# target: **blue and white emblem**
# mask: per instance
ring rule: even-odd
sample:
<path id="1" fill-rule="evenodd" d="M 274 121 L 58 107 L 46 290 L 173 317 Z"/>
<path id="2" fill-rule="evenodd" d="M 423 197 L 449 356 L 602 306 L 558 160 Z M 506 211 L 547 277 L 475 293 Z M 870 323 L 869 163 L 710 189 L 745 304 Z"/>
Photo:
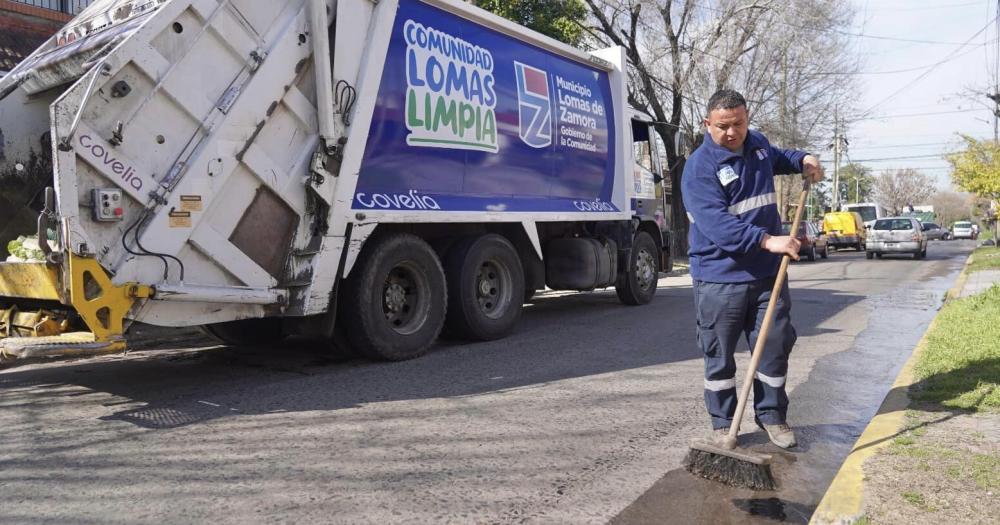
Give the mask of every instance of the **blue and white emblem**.
<path id="1" fill-rule="evenodd" d="M 731 166 L 727 165 L 723 165 L 717 172 L 717 176 L 722 186 L 726 186 L 735 180 L 739 178 L 738 175 Z"/>
<path id="2" fill-rule="evenodd" d="M 552 144 L 551 120 L 551 107 L 547 75 L 545 71 L 515 61 L 514 65 L 517 84 L 519 123 L 519 136 L 527 144 L 535 148 L 542 148 Z"/>

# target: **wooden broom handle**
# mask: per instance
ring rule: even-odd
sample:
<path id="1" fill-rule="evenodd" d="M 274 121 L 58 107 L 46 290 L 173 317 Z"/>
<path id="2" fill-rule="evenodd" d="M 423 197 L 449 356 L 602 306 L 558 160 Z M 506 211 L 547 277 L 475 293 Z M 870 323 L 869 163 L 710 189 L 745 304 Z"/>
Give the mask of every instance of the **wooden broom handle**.
<path id="1" fill-rule="evenodd" d="M 777 302 L 786 279 L 787 269 L 791 259 L 790 255 L 785 254 L 782 258 L 765 314 L 763 322 L 754 347 L 745 380 L 742 384 L 734 419 L 729 431 L 730 443 L 735 444 L 741 422 L 743 417 L 755 374 L 761 358 L 769 331 L 773 324 Z M 804 179 L 797 210 L 791 227 L 790 236 L 796 239 L 809 190 L 809 179 Z"/>

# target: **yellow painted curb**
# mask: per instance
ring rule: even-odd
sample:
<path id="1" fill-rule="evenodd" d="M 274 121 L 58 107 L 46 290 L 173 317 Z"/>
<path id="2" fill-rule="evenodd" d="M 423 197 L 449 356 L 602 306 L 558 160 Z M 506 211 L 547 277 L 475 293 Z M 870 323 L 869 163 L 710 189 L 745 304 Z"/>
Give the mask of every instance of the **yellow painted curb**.
<path id="1" fill-rule="evenodd" d="M 968 278 L 968 268 L 972 261 L 972 254 L 970 254 L 966 261 L 960 274 L 956 281 L 956 284 L 946 293 L 945 300 L 952 300 L 957 299 L 960 297 Z"/>
<path id="2" fill-rule="evenodd" d="M 863 463 L 881 448 L 890 444 L 905 426 L 905 412 L 910 404 L 908 389 L 914 382 L 913 368 L 919 355 L 927 345 L 928 334 L 932 333 L 939 321 L 935 316 L 908 360 L 904 365 L 879 409 L 851 450 L 815 511 L 810 521 L 810 525 L 851 524 L 861 518 L 863 510 Z M 971 253 L 955 284 L 946 294 L 946 300 L 958 299 L 968 278 L 967 269 L 971 260 Z"/>
<path id="3" fill-rule="evenodd" d="M 907 394 L 908 387 L 914 383 L 913 368 L 919 354 L 926 345 L 927 334 L 933 330 L 937 323 L 936 318 L 931 323 L 921 340 L 896 379 L 879 409 L 855 444 L 839 470 L 813 515 L 810 524 L 848 524 L 853 523 L 862 516 L 863 505 L 863 463 L 881 448 L 891 443 L 905 425 L 905 412 L 909 406 L 910 400 Z"/>

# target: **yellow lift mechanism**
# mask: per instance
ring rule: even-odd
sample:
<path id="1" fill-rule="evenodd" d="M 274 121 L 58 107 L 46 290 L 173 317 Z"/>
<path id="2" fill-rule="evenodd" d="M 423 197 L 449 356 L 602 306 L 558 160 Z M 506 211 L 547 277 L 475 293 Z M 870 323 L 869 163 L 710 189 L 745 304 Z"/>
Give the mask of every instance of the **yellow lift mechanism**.
<path id="1" fill-rule="evenodd" d="M 116 287 L 105 271 L 95 259 L 78 256 L 67 250 L 65 253 L 69 283 L 67 298 L 63 292 L 58 266 L 42 262 L 0 263 L 0 298 L 48 300 L 69 304 L 80 316 L 91 332 L 65 332 L 69 324 L 48 310 L 20 311 L 16 305 L 0 310 L 0 359 L 64 356 L 116 352 L 125 350 L 124 319 L 136 300 L 152 297 L 153 289 L 149 286 L 131 283 Z M 17 337 L 24 334 L 29 337 Z"/>

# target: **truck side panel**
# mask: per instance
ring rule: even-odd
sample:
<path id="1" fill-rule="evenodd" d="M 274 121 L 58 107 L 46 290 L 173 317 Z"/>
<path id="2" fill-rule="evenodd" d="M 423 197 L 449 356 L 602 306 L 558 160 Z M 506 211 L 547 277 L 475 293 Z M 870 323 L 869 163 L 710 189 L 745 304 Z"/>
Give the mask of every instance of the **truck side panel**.
<path id="1" fill-rule="evenodd" d="M 615 109 L 608 72 L 561 56 L 416 0 L 400 0 L 352 207 L 357 210 L 560 212 L 618 212 L 611 199 L 615 181 Z"/>

